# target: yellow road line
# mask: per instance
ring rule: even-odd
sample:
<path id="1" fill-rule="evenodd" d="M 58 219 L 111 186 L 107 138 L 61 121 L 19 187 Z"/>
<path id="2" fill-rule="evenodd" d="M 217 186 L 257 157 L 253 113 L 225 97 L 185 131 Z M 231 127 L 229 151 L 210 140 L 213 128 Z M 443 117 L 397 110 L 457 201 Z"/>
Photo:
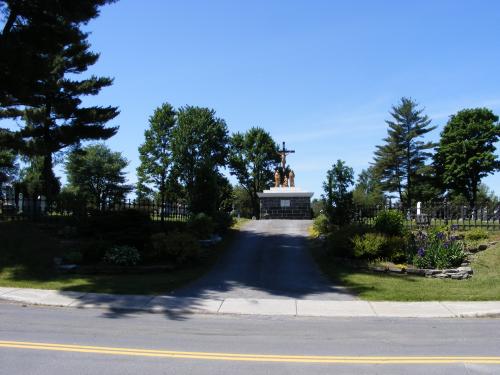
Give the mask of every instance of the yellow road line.
<path id="1" fill-rule="evenodd" d="M 13 341 L 0 341 L 0 348 L 11 348 L 56 351 L 101 354 L 112 355 L 135 356 L 169 358 L 182 358 L 208 360 L 231 361 L 276 362 L 350 364 L 446 364 L 463 363 L 486 364 L 500 364 L 500 356 L 320 356 L 286 355 L 247 354 L 227 353 L 197 352 L 142 349 L 77 345 Z"/>

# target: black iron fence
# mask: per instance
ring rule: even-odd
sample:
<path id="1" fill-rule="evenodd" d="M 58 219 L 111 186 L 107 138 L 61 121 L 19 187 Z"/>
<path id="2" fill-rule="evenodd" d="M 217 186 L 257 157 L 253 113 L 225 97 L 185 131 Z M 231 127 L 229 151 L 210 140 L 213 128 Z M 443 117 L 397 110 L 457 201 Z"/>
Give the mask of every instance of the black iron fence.
<path id="1" fill-rule="evenodd" d="M 182 203 L 171 203 L 159 204 L 154 202 L 133 200 L 127 200 L 100 202 L 94 202 L 86 200 L 77 200 L 57 199 L 49 200 L 43 197 L 33 198 L 24 198 L 20 196 L 15 198 L 0 198 L 0 221 L 13 220 L 34 220 L 32 221 L 61 217 L 71 217 L 80 219 L 84 219 L 93 215 L 105 212 L 116 212 L 133 209 L 140 211 L 149 216 L 152 221 L 170 220 L 183 221 L 189 217 L 189 213 L 187 205 Z"/>
<path id="2" fill-rule="evenodd" d="M 445 203 L 437 204 L 436 203 L 430 204 L 419 203 L 411 208 L 405 208 L 399 205 L 359 206 L 355 207 L 354 212 L 354 217 L 356 221 L 369 224 L 373 224 L 377 215 L 382 211 L 391 209 L 400 211 L 406 219 L 406 223 L 411 229 L 424 226 L 435 226 L 452 225 L 459 229 L 467 229 L 479 227 L 490 230 L 500 230 L 500 205 L 490 204 L 479 205 L 472 208 L 466 205 L 454 205 Z"/>

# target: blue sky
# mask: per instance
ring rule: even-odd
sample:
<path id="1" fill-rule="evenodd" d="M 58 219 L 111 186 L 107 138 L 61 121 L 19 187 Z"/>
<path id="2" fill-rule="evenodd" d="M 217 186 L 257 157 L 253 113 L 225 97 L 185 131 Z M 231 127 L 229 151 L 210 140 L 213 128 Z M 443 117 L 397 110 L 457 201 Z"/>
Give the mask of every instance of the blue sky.
<path id="1" fill-rule="evenodd" d="M 264 127 L 279 142 L 284 141 L 297 152 L 287 159 L 296 173 L 296 185 L 320 195 L 326 171 L 338 158 L 344 160 L 358 172 L 370 164 L 375 147 L 385 135 L 388 110 L 403 96 L 410 96 L 420 103 L 438 128 L 429 138 L 436 140 L 449 115 L 465 107 L 487 106 L 500 115 L 500 1 L 293 1 L 289 0 L 243 1 L 175 1 L 153 0 L 143 1 L 122 0 L 102 9 L 101 16 L 87 25 L 93 50 L 101 53 L 101 59 L 88 73 L 115 77 L 115 84 L 87 102 L 120 106 L 121 114 L 113 123 L 120 126 L 120 132 L 107 143 L 115 150 L 122 151 L 130 161 L 130 181 L 134 181 L 138 158 L 137 148 L 142 141 L 148 118 L 156 107 L 166 100 L 175 106 L 188 104 L 215 108 L 219 117 L 226 119 L 230 132 L 243 131 L 252 126 Z M 500 177 L 498 173 L 483 181 L 500 194 Z"/>

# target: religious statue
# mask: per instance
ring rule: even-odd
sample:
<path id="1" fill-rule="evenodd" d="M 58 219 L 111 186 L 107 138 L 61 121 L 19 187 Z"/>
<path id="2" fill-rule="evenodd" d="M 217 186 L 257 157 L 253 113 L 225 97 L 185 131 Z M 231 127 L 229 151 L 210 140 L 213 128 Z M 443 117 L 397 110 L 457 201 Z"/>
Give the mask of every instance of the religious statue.
<path id="1" fill-rule="evenodd" d="M 284 187 L 288 187 L 288 179 L 286 175 L 285 175 L 284 179 L 283 184 L 282 186 Z"/>
<path id="2" fill-rule="evenodd" d="M 275 183 L 275 186 L 276 188 L 280 186 L 280 181 L 281 179 L 279 171 L 276 168 L 274 176 Z"/>
<path id="3" fill-rule="evenodd" d="M 293 171 L 294 170 L 290 170 L 288 178 L 289 178 L 290 187 L 295 187 L 295 184 L 294 179 L 295 175 Z"/>
<path id="4" fill-rule="evenodd" d="M 287 150 L 285 146 L 285 142 L 283 142 L 283 146 L 282 150 L 279 150 L 278 153 L 279 154 L 281 158 L 281 162 L 282 170 L 285 171 L 286 169 L 286 156 L 291 153 L 295 153 L 295 151 L 293 150 Z"/>

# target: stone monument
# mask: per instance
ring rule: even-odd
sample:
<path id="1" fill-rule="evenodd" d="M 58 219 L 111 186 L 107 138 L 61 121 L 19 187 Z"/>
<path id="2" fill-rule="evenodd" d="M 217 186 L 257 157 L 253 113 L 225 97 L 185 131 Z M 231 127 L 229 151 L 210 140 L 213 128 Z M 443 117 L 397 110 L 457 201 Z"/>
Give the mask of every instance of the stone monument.
<path id="1" fill-rule="evenodd" d="M 274 187 L 259 193 L 258 194 L 260 201 L 260 219 L 311 219 L 311 206 L 310 199 L 314 193 L 305 191 L 295 186 L 295 172 L 289 168 L 286 163 L 286 156 L 296 151 L 292 150 L 287 150 L 285 146 L 285 142 L 283 142 L 283 147 L 278 153 L 281 158 L 280 167 L 277 167 L 274 174 Z"/>

